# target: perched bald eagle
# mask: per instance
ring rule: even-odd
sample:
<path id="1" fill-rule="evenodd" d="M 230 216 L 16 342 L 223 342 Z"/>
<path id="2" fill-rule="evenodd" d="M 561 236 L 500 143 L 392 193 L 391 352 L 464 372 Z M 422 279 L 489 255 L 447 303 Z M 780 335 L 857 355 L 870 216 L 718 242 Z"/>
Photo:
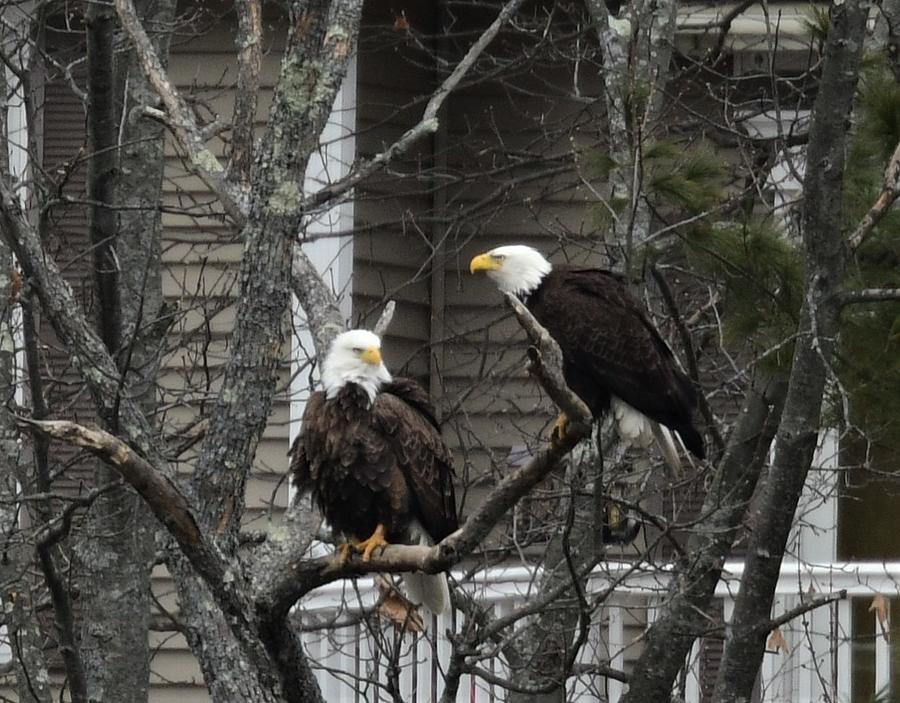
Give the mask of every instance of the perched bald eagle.
<path id="1" fill-rule="evenodd" d="M 353 330 L 336 336 L 322 366 L 323 391 L 312 393 L 304 413 L 301 432 L 291 449 L 291 470 L 295 484 L 302 490 L 309 490 L 331 527 L 349 541 L 340 548 L 344 560 L 357 549 L 367 561 L 375 549 L 390 543 L 436 543 L 458 529 L 452 474 L 452 457 L 442 439 L 429 398 L 420 386 L 409 379 L 393 379 L 381 360 L 379 336 L 365 330 Z M 449 593 L 446 575 L 404 574 L 404 579 L 411 602 L 423 604 L 436 614 L 449 608 Z"/>
<path id="2" fill-rule="evenodd" d="M 552 265 L 535 249 L 522 245 L 501 246 L 473 258 L 469 267 L 472 273 L 484 270 L 502 292 L 516 294 L 558 343 L 563 353 L 565 381 L 598 418 L 611 409 L 617 421 L 620 434 L 626 441 L 647 446 L 654 438 L 660 441 L 669 461 L 674 447 L 655 422 L 677 433 L 688 450 L 701 459 L 705 456 L 702 438 L 692 424 L 692 411 L 697 402 L 693 385 L 677 366 L 673 353 L 654 327 L 641 307 L 628 292 L 621 277 L 603 269 Z M 557 422 L 558 431 L 563 433 L 567 419 L 563 414 Z"/>

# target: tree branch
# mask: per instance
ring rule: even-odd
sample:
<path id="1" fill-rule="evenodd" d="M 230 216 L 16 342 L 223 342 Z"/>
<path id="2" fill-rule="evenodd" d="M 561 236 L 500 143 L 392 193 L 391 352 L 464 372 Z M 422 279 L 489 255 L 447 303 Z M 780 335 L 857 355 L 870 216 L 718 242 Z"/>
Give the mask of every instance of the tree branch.
<path id="1" fill-rule="evenodd" d="M 121 23 L 131 41 L 148 80 L 153 86 L 166 108 L 170 125 L 178 142 L 188 155 L 191 168 L 217 196 L 228 214 L 235 222 L 240 223 L 244 217 L 244 209 L 240 192 L 225 179 L 223 167 L 211 150 L 206 147 L 200 127 L 192 110 L 186 103 L 173 85 L 138 17 L 132 0 L 115 0 L 115 6 Z"/>
<path id="2" fill-rule="evenodd" d="M 792 608 L 776 618 L 759 623 L 758 630 L 760 633 L 765 634 L 776 628 L 789 622 L 799 616 L 818 608 L 840 600 L 846 599 L 847 595 L 846 588 L 837 592 L 823 595 L 815 597 Z"/>
<path id="3" fill-rule="evenodd" d="M 226 560 L 202 533 L 184 494 L 172 480 L 162 475 L 147 461 L 117 437 L 99 428 L 89 428 L 70 421 L 40 421 L 18 416 L 15 423 L 23 430 L 44 435 L 88 450 L 114 469 L 142 496 L 157 518 L 175 538 L 182 550 L 212 590 L 224 612 L 240 621 L 243 627 L 249 627 L 246 604 L 241 594 L 242 576 L 229 567 Z"/>
<path id="4" fill-rule="evenodd" d="M 538 380 L 560 409 L 567 414 L 570 423 L 578 423 L 578 432 L 586 438 L 591 433 L 592 414 L 584 401 L 567 386 L 563 373 L 563 357 L 559 346 L 549 333 L 534 317 L 523 303 L 511 293 L 505 293 L 505 300 L 528 335 L 533 345 L 528 351 L 530 363 L 529 370 Z"/>
<path id="5" fill-rule="evenodd" d="M 254 129 L 262 59 L 262 46 L 261 7 L 260 0 L 240 0 L 236 3 L 238 19 L 238 36 L 236 42 L 238 49 L 238 70 L 234 109 L 232 122 L 231 151 L 228 168 L 229 179 L 248 186 L 254 151 Z"/>
<path id="6" fill-rule="evenodd" d="M 900 195 L 900 143 L 898 143 L 889 161 L 884 173 L 882 189 L 875 202 L 859 223 L 849 239 L 850 252 L 855 252 L 863 243 L 875 227 L 887 213 Z"/>
<path id="7" fill-rule="evenodd" d="M 395 300 L 389 300 L 386 304 L 384 310 L 373 328 L 373 332 L 380 337 L 384 336 L 392 321 L 396 305 Z"/>
<path id="8" fill-rule="evenodd" d="M 851 305 L 877 302 L 896 301 L 900 300 L 900 288 L 871 288 L 845 292 L 840 297 L 840 303 L 842 307 Z"/>
<path id="9" fill-rule="evenodd" d="M 432 96 L 426 106 L 421 119 L 416 125 L 406 131 L 397 141 L 369 160 L 358 165 L 356 169 L 347 176 L 307 197 L 304 201 L 304 208 L 311 209 L 346 193 L 408 149 L 418 140 L 437 131 L 438 125 L 437 115 L 447 96 L 455 89 L 483 52 L 522 4 L 523 0 L 508 0 L 492 23 L 482 34 Z"/>

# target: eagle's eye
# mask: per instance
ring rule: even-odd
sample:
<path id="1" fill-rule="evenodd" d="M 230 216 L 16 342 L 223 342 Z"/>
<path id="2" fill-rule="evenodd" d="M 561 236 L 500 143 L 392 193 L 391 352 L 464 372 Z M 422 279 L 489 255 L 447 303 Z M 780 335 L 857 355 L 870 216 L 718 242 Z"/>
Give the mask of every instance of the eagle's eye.
<path id="1" fill-rule="evenodd" d="M 506 257 L 505 255 L 501 254 L 495 254 L 491 257 L 496 261 L 503 261 Z"/>
<path id="2" fill-rule="evenodd" d="M 354 347 L 353 346 L 352 351 L 357 354 L 362 354 L 364 350 L 363 348 L 358 347 Z"/>

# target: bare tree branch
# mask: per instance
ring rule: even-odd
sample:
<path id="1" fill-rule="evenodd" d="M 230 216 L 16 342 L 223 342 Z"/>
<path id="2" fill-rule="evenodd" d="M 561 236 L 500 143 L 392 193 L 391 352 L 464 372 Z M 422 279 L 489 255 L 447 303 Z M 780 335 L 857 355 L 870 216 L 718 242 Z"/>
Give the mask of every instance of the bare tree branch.
<path id="1" fill-rule="evenodd" d="M 786 611 L 778 617 L 768 621 L 764 621 L 760 623 L 758 628 L 762 633 L 766 634 L 777 627 L 779 627 L 804 614 L 818 608 L 847 598 L 847 591 L 844 589 L 834 593 L 816 596 Z"/>
<path id="2" fill-rule="evenodd" d="M 593 418 L 589 409 L 582 399 L 567 387 L 563 373 L 563 357 L 559 346 L 549 333 L 534 317 L 525 305 L 514 295 L 506 293 L 505 300 L 528 335 L 534 346 L 529 349 L 530 371 L 538 380 L 561 410 L 567 414 L 570 422 L 578 424 L 578 433 L 586 437 L 590 435 L 590 426 Z"/>
<path id="3" fill-rule="evenodd" d="M 311 209 L 336 198 L 346 193 L 408 149 L 418 140 L 437 131 L 438 125 L 437 114 L 449 94 L 456 88 L 500 30 L 510 19 L 522 4 L 523 0 L 508 0 L 492 23 L 481 35 L 429 100 L 419 122 L 407 131 L 395 142 L 371 159 L 358 165 L 348 176 L 318 191 L 304 200 L 304 207 Z"/>
<path id="4" fill-rule="evenodd" d="M 384 309 L 373 329 L 375 334 L 381 337 L 385 334 L 392 321 L 396 305 L 395 301 L 389 300 L 386 304 Z"/>
<path id="5" fill-rule="evenodd" d="M 254 129 L 262 59 L 262 46 L 261 5 L 259 0 L 240 0 L 236 3 L 238 19 L 238 33 L 236 41 L 238 49 L 238 71 L 231 139 L 231 152 L 228 167 L 228 178 L 248 186 L 254 151 Z"/>
<path id="6" fill-rule="evenodd" d="M 889 211 L 891 207 L 900 195 L 900 143 L 898 143 L 889 161 L 884 173 L 882 189 L 875 202 L 866 213 L 849 238 L 849 244 L 851 252 L 855 252 L 881 220 Z"/>
<path id="7" fill-rule="evenodd" d="M 900 288 L 871 288 L 842 293 L 840 297 L 840 302 L 842 306 L 879 302 L 894 301 L 900 300 Z"/>
<path id="8" fill-rule="evenodd" d="M 206 538 L 199 527 L 190 505 L 183 492 L 169 479 L 161 474 L 148 462 L 117 437 L 99 428 L 88 428 L 69 421 L 39 421 L 19 416 L 15 419 L 21 429 L 31 432 L 38 432 L 55 439 L 87 449 L 113 468 L 142 496 L 156 516 L 178 542 L 184 552 L 218 598 L 223 610 L 246 626 L 246 606 L 241 595 L 242 576 L 229 568 L 225 559 Z"/>
<path id="9" fill-rule="evenodd" d="M 239 190 L 226 180 L 224 168 L 213 153 L 207 147 L 193 111 L 185 102 L 170 80 L 157 54 L 138 17 L 132 0 L 116 0 L 115 5 L 121 23 L 131 40 L 148 79 L 160 97 L 168 113 L 168 121 L 173 128 L 178 142 L 188 155 L 190 164 L 194 171 L 218 197 L 229 216 L 237 223 L 243 222 L 244 208 Z"/>

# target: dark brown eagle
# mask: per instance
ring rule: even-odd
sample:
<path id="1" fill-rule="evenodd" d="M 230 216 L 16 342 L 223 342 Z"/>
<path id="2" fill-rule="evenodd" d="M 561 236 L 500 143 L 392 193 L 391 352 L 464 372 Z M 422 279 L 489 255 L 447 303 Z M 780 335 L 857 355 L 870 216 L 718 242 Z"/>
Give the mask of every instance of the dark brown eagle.
<path id="1" fill-rule="evenodd" d="M 692 412 L 697 402 L 692 382 L 678 367 L 673 353 L 653 325 L 642 308 L 629 293 L 621 277 L 603 269 L 552 265 L 535 249 L 521 244 L 499 247 L 472 258 L 470 272 L 485 271 L 497 284 L 500 290 L 519 296 L 534 316 L 556 340 L 562 350 L 566 382 L 598 418 L 611 409 L 618 423 L 619 433 L 626 441 L 647 446 L 655 437 L 669 462 L 678 460 L 670 436 L 660 430 L 659 424 L 677 433 L 687 449 L 699 458 L 704 458 L 704 442 L 692 423 Z M 564 414 L 557 422 L 558 431 L 564 432 L 566 420 Z"/>
<path id="2" fill-rule="evenodd" d="M 291 448 L 291 470 L 296 487 L 310 492 L 333 529 L 348 540 L 340 549 L 344 560 L 357 549 L 367 561 L 375 549 L 390 543 L 436 543 L 458 529 L 451 455 L 442 439 L 429 398 L 420 386 L 409 379 L 393 379 L 381 360 L 379 336 L 365 330 L 352 330 L 336 337 L 322 366 L 323 391 L 312 393 L 304 413 L 301 432 Z M 410 601 L 424 604 L 436 614 L 449 608 L 449 593 L 446 575 L 404 574 Z"/>

